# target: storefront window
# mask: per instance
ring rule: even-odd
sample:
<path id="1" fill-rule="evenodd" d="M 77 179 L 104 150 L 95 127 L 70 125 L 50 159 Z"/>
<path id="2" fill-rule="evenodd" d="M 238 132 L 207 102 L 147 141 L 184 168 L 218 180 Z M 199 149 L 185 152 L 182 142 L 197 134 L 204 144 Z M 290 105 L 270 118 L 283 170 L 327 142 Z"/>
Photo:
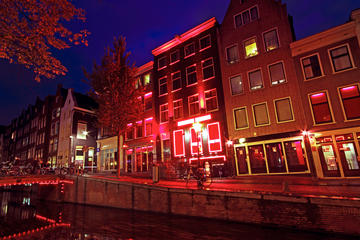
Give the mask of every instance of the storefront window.
<path id="1" fill-rule="evenodd" d="M 246 159 L 246 152 L 245 147 L 236 147 L 236 153 L 238 169 L 238 173 L 241 174 L 248 174 L 248 165 Z"/>
<path id="2" fill-rule="evenodd" d="M 268 144 L 265 145 L 266 149 L 269 172 L 272 173 L 286 172 L 286 168 L 285 163 L 283 152 L 282 145 L 279 141 L 278 143 L 274 143 Z"/>
<path id="3" fill-rule="evenodd" d="M 285 152 L 287 160 L 288 168 L 289 172 L 303 172 L 308 170 L 306 162 L 304 155 L 304 152 L 302 146 L 302 141 L 300 140 L 296 140 L 294 141 L 290 141 L 284 142 Z"/>
<path id="4" fill-rule="evenodd" d="M 253 146 L 248 146 L 250 162 L 251 172 L 254 173 L 265 173 L 267 172 L 266 167 L 264 150 L 263 145 L 257 145 Z"/>

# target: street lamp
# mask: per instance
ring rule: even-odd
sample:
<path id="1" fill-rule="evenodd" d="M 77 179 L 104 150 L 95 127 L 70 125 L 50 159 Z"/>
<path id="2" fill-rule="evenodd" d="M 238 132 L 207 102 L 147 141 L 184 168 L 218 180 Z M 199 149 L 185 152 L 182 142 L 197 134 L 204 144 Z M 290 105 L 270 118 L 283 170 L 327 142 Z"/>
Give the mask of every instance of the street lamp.
<path id="1" fill-rule="evenodd" d="M 195 132 L 197 135 L 197 142 L 198 158 L 198 167 L 200 167 L 200 151 L 199 147 L 200 139 L 200 135 L 202 128 L 202 124 L 198 122 L 194 122 L 196 123 L 193 123 L 193 127 L 195 131 Z"/>

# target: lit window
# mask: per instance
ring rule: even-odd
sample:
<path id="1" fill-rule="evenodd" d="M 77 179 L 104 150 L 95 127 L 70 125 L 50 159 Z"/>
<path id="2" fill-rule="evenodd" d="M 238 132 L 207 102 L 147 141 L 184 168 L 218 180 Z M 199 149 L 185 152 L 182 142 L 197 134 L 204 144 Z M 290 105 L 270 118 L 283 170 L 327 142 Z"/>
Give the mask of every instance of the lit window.
<path id="1" fill-rule="evenodd" d="M 203 79 L 206 80 L 211 78 L 214 77 L 214 69 L 213 58 L 209 58 L 211 59 L 208 59 L 202 62 Z"/>
<path id="2" fill-rule="evenodd" d="M 243 93 L 243 84 L 242 79 L 240 75 L 236 76 L 230 78 L 231 89 L 232 95 L 235 95 Z"/>
<path id="3" fill-rule="evenodd" d="M 152 121 L 146 121 L 145 124 L 145 136 L 149 136 L 152 135 Z"/>
<path id="4" fill-rule="evenodd" d="M 174 156 L 177 157 L 184 156 L 185 154 L 184 134 L 183 130 L 176 130 L 173 132 L 174 146 Z"/>
<path id="5" fill-rule="evenodd" d="M 142 123 L 138 123 L 136 126 L 136 138 L 140 138 L 143 137 L 143 127 Z"/>
<path id="6" fill-rule="evenodd" d="M 190 44 L 186 46 L 185 46 L 184 50 L 185 54 L 185 57 L 191 56 L 191 55 L 195 54 L 195 45 L 196 44 L 192 43 Z"/>
<path id="7" fill-rule="evenodd" d="M 245 57 L 247 58 L 252 57 L 258 55 L 258 51 L 256 42 L 256 38 L 251 38 L 253 39 L 250 39 L 244 42 L 245 52 Z"/>
<path id="8" fill-rule="evenodd" d="M 331 58 L 333 67 L 335 72 L 336 72 L 348 69 L 353 68 L 353 67 L 350 56 L 349 50 L 347 45 L 336 48 L 329 50 Z"/>
<path id="9" fill-rule="evenodd" d="M 263 84 L 261 71 L 260 69 L 252 72 L 249 72 L 248 77 L 249 77 L 250 89 L 253 90 L 260 89 L 264 87 Z"/>
<path id="10" fill-rule="evenodd" d="M 144 77 L 144 85 L 147 85 L 151 83 L 151 79 L 150 74 L 146 74 Z"/>
<path id="11" fill-rule="evenodd" d="M 85 123 L 78 123 L 77 126 L 77 138 L 80 139 L 86 139 L 87 133 L 87 124 Z"/>
<path id="12" fill-rule="evenodd" d="M 328 99 L 326 92 L 320 92 L 322 93 L 318 93 L 310 95 L 309 96 L 311 105 L 315 124 L 331 123 L 333 120 Z"/>
<path id="13" fill-rule="evenodd" d="M 281 99 L 275 100 L 275 105 L 277 121 L 280 122 L 286 122 L 294 120 L 292 108 L 290 98 L 283 98 L 285 99 Z"/>
<path id="14" fill-rule="evenodd" d="M 253 105 L 253 110 L 254 116 L 255 126 L 259 126 L 268 125 L 270 124 L 268 113 L 267 103 L 262 103 L 260 104 Z"/>
<path id="15" fill-rule="evenodd" d="M 178 72 L 177 72 L 173 74 L 172 75 L 172 89 L 173 91 L 177 90 L 181 88 L 181 74 L 179 70 Z"/>
<path id="16" fill-rule="evenodd" d="M 160 122 L 167 122 L 168 120 L 168 104 L 162 104 L 164 105 L 160 105 Z"/>
<path id="17" fill-rule="evenodd" d="M 171 53 L 170 58 L 170 63 L 174 63 L 180 60 L 180 57 L 179 50 L 174 51 L 176 52 Z"/>
<path id="18" fill-rule="evenodd" d="M 203 50 L 211 46 L 211 40 L 210 35 L 208 35 L 200 39 L 200 50 Z"/>
<path id="19" fill-rule="evenodd" d="M 177 100 L 173 102 L 174 114 L 174 119 L 178 119 L 183 117 L 183 103 L 182 99 L 178 99 L 180 100 Z"/>
<path id="20" fill-rule="evenodd" d="M 232 64 L 238 62 L 239 60 L 238 48 L 237 45 L 233 45 L 233 46 L 226 48 L 226 55 L 228 63 Z"/>
<path id="21" fill-rule="evenodd" d="M 341 99 L 345 114 L 347 120 L 357 119 L 360 118 L 360 97 L 359 86 L 357 85 L 352 85 L 354 86 L 344 87 L 339 89 Z"/>
<path id="22" fill-rule="evenodd" d="M 213 90 L 206 91 L 205 94 L 206 112 L 212 111 L 218 109 L 217 94 L 216 89 L 212 89 Z"/>
<path id="23" fill-rule="evenodd" d="M 189 97 L 188 96 L 189 111 L 189 115 L 193 115 L 198 114 L 200 110 L 199 105 L 199 95 L 197 94 Z"/>
<path id="24" fill-rule="evenodd" d="M 278 85 L 278 84 L 286 82 L 286 81 L 283 64 L 284 63 L 280 62 L 269 66 L 269 71 L 270 75 L 271 85 Z"/>
<path id="25" fill-rule="evenodd" d="M 212 123 L 207 125 L 208 133 L 208 142 L 209 152 L 221 152 L 222 150 L 221 138 L 220 133 L 220 127 L 219 122 L 215 122 L 217 123 Z"/>
<path id="26" fill-rule="evenodd" d="M 301 61 L 304 74 L 306 80 L 307 80 L 322 76 L 322 73 L 319 60 L 319 56 L 316 54 L 302 59 Z"/>
<path id="27" fill-rule="evenodd" d="M 152 109 L 152 94 L 148 96 L 145 96 L 144 99 L 144 107 L 145 111 Z"/>
<path id="28" fill-rule="evenodd" d="M 196 69 L 196 65 L 192 65 L 194 66 L 191 66 L 186 69 L 187 79 L 187 85 L 191 85 L 197 83 Z"/>
<path id="29" fill-rule="evenodd" d="M 158 70 L 165 68 L 167 64 L 167 60 L 165 55 L 164 57 L 158 59 Z"/>
<path id="30" fill-rule="evenodd" d="M 234 109 L 235 125 L 235 129 L 241 129 L 249 127 L 247 113 L 246 107 L 241 107 L 243 108 Z"/>
<path id="31" fill-rule="evenodd" d="M 167 85 L 167 78 L 165 77 L 160 79 L 159 80 L 159 91 L 160 95 L 159 93 L 160 96 L 166 94 L 168 92 Z"/>
<path id="32" fill-rule="evenodd" d="M 203 152 L 202 135 L 202 131 L 198 132 L 196 132 L 194 128 L 190 128 L 191 140 L 191 154 L 201 154 Z"/>
<path id="33" fill-rule="evenodd" d="M 279 43 L 277 34 L 277 30 L 275 29 L 270 31 L 269 31 L 263 34 L 263 35 L 265 46 L 266 51 L 270 51 L 279 48 Z"/>

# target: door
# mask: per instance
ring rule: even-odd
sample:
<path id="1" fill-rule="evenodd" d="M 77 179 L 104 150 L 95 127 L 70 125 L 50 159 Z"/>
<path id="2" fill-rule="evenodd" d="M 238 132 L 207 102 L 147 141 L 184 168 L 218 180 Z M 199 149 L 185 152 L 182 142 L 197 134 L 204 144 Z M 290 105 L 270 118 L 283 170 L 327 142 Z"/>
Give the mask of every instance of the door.
<path id="1" fill-rule="evenodd" d="M 246 158 L 246 151 L 245 147 L 235 147 L 236 156 L 237 164 L 237 170 L 238 174 L 249 174 L 248 165 Z"/>
<path id="2" fill-rule="evenodd" d="M 323 171 L 324 176 L 327 177 L 341 177 L 340 173 L 338 163 L 337 165 L 335 150 L 333 144 L 329 143 L 325 144 L 321 144 L 318 149 L 319 153 L 319 155 Z"/>
<path id="3" fill-rule="evenodd" d="M 360 170 L 358 158 L 358 153 L 357 153 L 355 144 L 352 140 L 351 142 L 337 143 L 340 156 L 341 163 L 343 167 L 344 175 L 345 177 L 356 176 L 360 176 Z"/>

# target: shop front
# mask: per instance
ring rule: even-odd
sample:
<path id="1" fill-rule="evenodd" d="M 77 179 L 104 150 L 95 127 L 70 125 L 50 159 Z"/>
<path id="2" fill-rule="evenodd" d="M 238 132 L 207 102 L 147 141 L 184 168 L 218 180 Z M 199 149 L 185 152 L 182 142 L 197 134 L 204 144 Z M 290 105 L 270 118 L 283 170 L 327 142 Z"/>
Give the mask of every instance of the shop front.
<path id="1" fill-rule="evenodd" d="M 154 150 L 154 149 L 153 145 L 146 145 L 144 146 L 128 147 L 125 152 L 125 157 L 126 161 L 125 164 L 126 172 L 130 173 L 135 172 L 146 172 L 150 171 L 153 164 Z"/>
<path id="2" fill-rule="evenodd" d="M 114 137 L 105 138 L 97 141 L 97 152 L 99 161 L 98 167 L 98 171 L 106 172 L 109 171 L 109 172 L 116 171 L 117 167 L 117 140 L 117 136 L 112 136 Z"/>

